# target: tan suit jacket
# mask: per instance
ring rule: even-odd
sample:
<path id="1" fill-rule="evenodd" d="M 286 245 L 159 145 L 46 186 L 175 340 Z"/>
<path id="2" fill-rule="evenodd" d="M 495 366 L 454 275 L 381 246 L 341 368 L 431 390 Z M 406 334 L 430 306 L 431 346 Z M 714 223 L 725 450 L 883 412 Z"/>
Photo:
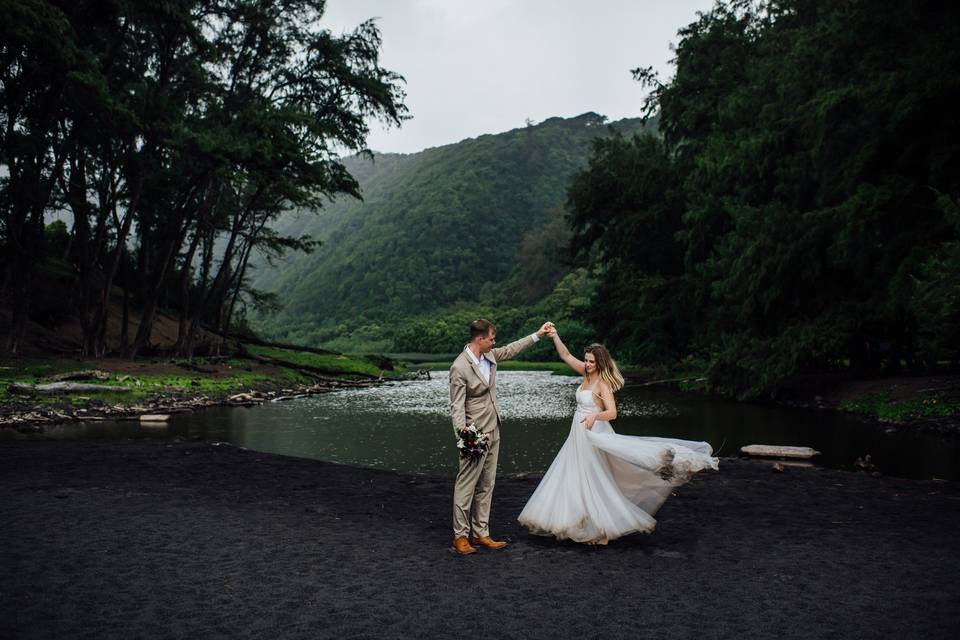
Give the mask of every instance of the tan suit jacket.
<path id="1" fill-rule="evenodd" d="M 525 349 L 534 344 L 533 336 L 528 336 L 502 347 L 495 348 L 482 355 L 492 362 L 489 383 L 485 381 L 479 368 L 465 351 L 461 352 L 450 367 L 450 407 L 453 426 L 456 432 L 474 422 L 481 433 L 490 434 L 491 441 L 499 438 L 498 427 L 501 421 L 500 409 L 496 393 L 496 363 L 513 358 Z"/>
<path id="2" fill-rule="evenodd" d="M 454 484 L 453 527 L 454 538 L 474 536 L 479 537 L 489 536 L 489 516 L 496 473 L 500 440 L 499 426 L 501 421 L 496 392 L 496 363 L 512 358 L 535 342 L 531 335 L 502 347 L 493 349 L 484 355 L 491 363 L 489 382 L 485 381 L 479 368 L 465 351 L 460 353 L 450 368 L 450 387 L 451 415 L 455 433 L 474 422 L 480 432 L 488 435 L 488 449 L 479 460 L 460 458 L 458 474 Z"/>

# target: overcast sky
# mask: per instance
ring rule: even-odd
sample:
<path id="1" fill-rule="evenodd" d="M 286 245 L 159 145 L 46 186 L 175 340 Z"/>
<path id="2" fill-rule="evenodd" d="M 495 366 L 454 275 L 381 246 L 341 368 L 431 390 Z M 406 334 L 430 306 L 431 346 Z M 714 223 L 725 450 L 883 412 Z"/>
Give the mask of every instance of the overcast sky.
<path id="1" fill-rule="evenodd" d="M 630 69 L 652 65 L 664 78 L 672 75 L 670 43 L 677 44 L 676 32 L 714 4 L 709 0 L 328 0 L 324 26 L 337 33 L 349 30 L 368 18 L 376 18 L 383 37 L 381 65 L 406 77 L 407 106 L 413 118 L 399 129 L 385 130 L 375 123 L 367 145 L 375 151 L 410 153 L 487 133 L 496 133 L 523 126 L 527 118 L 537 122 L 553 116 L 572 117 L 592 110 L 613 120 L 639 115 L 645 91 L 630 76 Z"/>

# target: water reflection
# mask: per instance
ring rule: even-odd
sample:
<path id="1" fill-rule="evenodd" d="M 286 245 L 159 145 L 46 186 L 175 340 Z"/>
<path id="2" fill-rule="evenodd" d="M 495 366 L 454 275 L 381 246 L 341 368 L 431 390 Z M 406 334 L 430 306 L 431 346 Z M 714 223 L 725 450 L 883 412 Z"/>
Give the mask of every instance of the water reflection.
<path id="1" fill-rule="evenodd" d="M 268 452 L 414 472 L 455 474 L 457 462 L 449 417 L 447 380 L 441 371 L 434 379 L 389 384 L 378 387 L 344 391 L 252 408 L 225 408 L 172 416 L 170 423 L 95 422 L 47 427 L 42 434 L 21 435 L 8 429 L 0 430 L 0 437 L 105 438 L 128 437 L 199 437 Z M 960 479 L 960 439 L 896 430 L 892 433 L 842 414 L 727 402 L 664 390 L 626 389 L 618 397 L 620 418 L 613 424 L 617 432 L 634 435 L 656 435 L 708 441 L 723 455 L 736 455 L 742 445 L 759 443 L 812 446 L 823 453 L 817 463 L 833 467 L 850 468 L 857 457 L 870 453 L 883 473 L 908 477 Z M 499 372 L 498 393 L 504 415 L 500 472 L 543 472 L 569 433 L 578 379 L 537 372 Z"/>

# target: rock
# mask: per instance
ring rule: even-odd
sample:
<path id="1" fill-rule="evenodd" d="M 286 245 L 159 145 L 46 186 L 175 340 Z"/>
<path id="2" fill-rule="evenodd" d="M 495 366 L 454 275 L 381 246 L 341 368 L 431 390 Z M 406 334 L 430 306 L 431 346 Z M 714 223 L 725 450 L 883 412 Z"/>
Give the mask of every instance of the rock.
<path id="1" fill-rule="evenodd" d="M 865 456 L 857 458 L 854 463 L 854 466 L 860 470 L 871 472 L 877 472 L 878 468 L 872 461 L 870 453 L 865 455 Z"/>

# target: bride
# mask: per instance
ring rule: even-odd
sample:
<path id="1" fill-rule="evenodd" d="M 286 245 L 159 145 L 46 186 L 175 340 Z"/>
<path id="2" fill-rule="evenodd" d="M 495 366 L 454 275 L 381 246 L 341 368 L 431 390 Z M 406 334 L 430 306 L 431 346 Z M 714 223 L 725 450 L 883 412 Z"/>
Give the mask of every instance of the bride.
<path id="1" fill-rule="evenodd" d="M 583 361 L 573 357 L 554 329 L 549 333 L 561 358 L 584 378 L 576 393 L 577 406 L 569 435 L 517 520 L 533 533 L 585 543 L 602 544 L 631 533 L 652 531 L 657 523 L 653 516 L 675 487 L 686 482 L 695 473 L 707 468 L 718 470 L 718 459 L 712 456 L 712 447 L 707 443 L 664 438 L 617 435 L 609 424 L 617 417 L 615 394 L 623 385 L 623 378 L 606 348 L 599 344 L 592 344 L 586 348 Z"/>

